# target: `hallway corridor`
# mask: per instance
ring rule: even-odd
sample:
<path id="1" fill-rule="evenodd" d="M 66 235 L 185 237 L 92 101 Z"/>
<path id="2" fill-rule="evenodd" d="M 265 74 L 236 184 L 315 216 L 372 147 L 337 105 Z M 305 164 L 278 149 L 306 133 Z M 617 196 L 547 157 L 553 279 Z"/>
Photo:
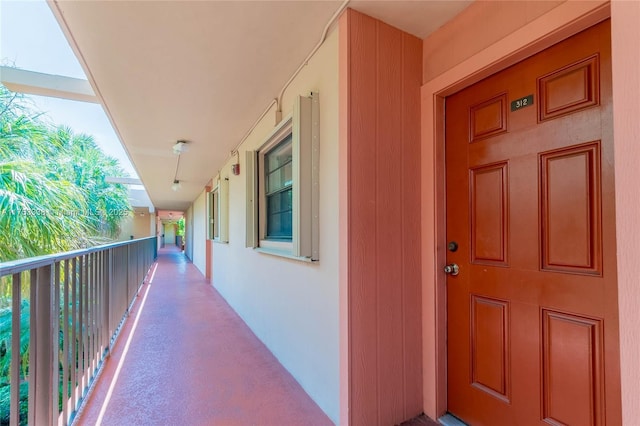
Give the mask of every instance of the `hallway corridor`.
<path id="1" fill-rule="evenodd" d="M 142 288 L 126 323 L 85 406 L 73 424 L 80 425 L 282 425 L 331 425 L 331 421 L 319 408 L 202 275 L 174 245 L 159 250 L 158 258 Z"/>

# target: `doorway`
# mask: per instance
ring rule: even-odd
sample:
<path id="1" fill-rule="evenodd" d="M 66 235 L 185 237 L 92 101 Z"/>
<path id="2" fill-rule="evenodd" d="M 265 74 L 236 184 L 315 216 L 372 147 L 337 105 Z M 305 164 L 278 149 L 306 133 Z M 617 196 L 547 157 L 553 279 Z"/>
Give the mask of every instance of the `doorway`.
<path id="1" fill-rule="evenodd" d="M 448 410 L 471 424 L 619 424 L 620 404 L 615 236 L 609 24 L 608 20 L 457 93 L 446 98 L 446 211 L 449 275 L 447 279 L 447 356 Z"/>

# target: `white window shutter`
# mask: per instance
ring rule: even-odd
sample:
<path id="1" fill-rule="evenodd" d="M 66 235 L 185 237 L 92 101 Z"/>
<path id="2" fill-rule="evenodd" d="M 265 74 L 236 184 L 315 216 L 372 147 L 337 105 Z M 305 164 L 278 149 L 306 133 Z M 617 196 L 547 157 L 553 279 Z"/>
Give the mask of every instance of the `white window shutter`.
<path id="1" fill-rule="evenodd" d="M 220 180 L 219 187 L 219 212 L 218 216 L 219 226 L 219 238 L 221 242 L 228 242 L 229 240 L 229 194 L 229 183 L 228 178 L 224 178 Z"/>
<path id="2" fill-rule="evenodd" d="M 206 213 L 208 221 L 207 226 L 207 231 L 208 239 L 212 240 L 215 238 L 214 231 L 215 220 L 217 220 L 217 212 L 214 211 L 214 196 L 213 192 L 208 192 L 206 195 Z"/>
<path id="3" fill-rule="evenodd" d="M 320 125 L 319 93 L 314 91 L 311 95 L 311 156 L 311 186 L 310 190 L 312 195 L 311 206 L 311 259 L 315 261 L 319 260 L 319 250 L 320 230 L 319 226 L 320 204 L 320 193 L 319 189 L 320 183 Z"/>
<path id="4" fill-rule="evenodd" d="M 318 184 L 319 174 L 319 120 L 318 93 L 312 93 L 310 97 L 297 96 L 293 111 L 293 158 L 297 160 L 293 164 L 293 199 L 294 211 L 292 220 L 293 230 L 293 255 L 318 260 L 318 238 L 319 234 L 318 225 L 319 208 L 318 204 L 319 198 Z"/>
<path id="5" fill-rule="evenodd" d="M 246 151 L 246 164 L 244 168 L 246 179 L 246 247 L 256 248 L 258 244 L 258 203 L 257 172 L 256 168 L 257 164 L 257 151 Z"/>

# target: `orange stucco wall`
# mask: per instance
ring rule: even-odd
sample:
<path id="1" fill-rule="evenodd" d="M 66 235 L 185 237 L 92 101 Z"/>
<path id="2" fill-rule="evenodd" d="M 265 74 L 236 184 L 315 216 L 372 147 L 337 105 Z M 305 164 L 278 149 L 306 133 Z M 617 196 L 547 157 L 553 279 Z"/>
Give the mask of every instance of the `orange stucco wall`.
<path id="1" fill-rule="evenodd" d="M 480 52 L 487 47 L 519 29 L 564 2 L 562 1 L 479 1 L 464 9 L 454 20 L 450 21 L 424 41 L 423 48 L 423 82 L 429 81 L 470 57 Z"/>
<path id="2" fill-rule="evenodd" d="M 349 351 L 341 372 L 348 371 L 348 384 L 343 382 L 342 397 L 348 400 L 348 415 L 343 412 L 342 423 L 354 425 L 385 425 L 396 424 L 422 413 L 420 282 L 419 246 L 420 242 L 420 129 L 419 125 L 422 45 L 421 40 L 379 21 L 349 9 L 341 18 L 340 29 L 340 135 L 340 168 L 342 191 L 341 226 L 346 236 L 341 245 L 341 258 L 348 264 L 341 266 L 341 294 L 347 296 L 347 306 L 341 306 L 342 315 L 348 315 L 347 324 Z"/>
<path id="3" fill-rule="evenodd" d="M 611 7 L 612 31 L 612 51 L 614 115 L 614 150 L 616 193 L 616 211 L 620 336 L 622 403 L 623 424 L 628 425 L 637 423 L 640 417 L 640 317 L 638 310 L 640 303 L 640 287 L 638 283 L 640 275 L 640 225 L 638 221 L 638 212 L 640 212 L 640 198 L 638 194 L 640 146 L 640 50 L 637 45 L 640 40 L 640 1 L 613 1 Z"/>
<path id="4" fill-rule="evenodd" d="M 444 135 L 442 128 L 445 96 L 474 83 L 610 16 L 612 21 L 614 129 L 616 180 L 617 249 L 621 355 L 622 409 L 624 424 L 633 424 L 640 416 L 640 344 L 640 316 L 636 313 L 640 302 L 640 288 L 637 284 L 640 273 L 640 227 L 637 221 L 637 213 L 640 209 L 640 199 L 637 195 L 637 183 L 640 179 L 640 170 L 637 166 L 640 150 L 638 143 L 640 108 L 638 97 L 628 95 L 640 93 L 640 50 L 630 40 L 640 40 L 640 2 L 615 1 L 610 5 L 605 1 L 570 1 L 557 3 L 533 2 L 477 2 L 424 41 L 422 104 L 422 258 L 424 410 L 430 417 L 438 417 L 446 411 L 446 385 L 444 303 L 444 277 L 440 269 L 444 262 L 443 172 Z"/>

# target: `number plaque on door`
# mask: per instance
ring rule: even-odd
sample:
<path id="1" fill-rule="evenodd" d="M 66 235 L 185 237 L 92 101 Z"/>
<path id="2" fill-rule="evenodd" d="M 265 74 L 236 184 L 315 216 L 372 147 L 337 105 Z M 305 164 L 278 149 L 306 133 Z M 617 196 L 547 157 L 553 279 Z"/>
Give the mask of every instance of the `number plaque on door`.
<path id="1" fill-rule="evenodd" d="M 510 107 L 511 112 L 513 112 L 526 107 L 534 105 L 533 104 L 533 94 L 517 99 L 511 102 Z"/>

